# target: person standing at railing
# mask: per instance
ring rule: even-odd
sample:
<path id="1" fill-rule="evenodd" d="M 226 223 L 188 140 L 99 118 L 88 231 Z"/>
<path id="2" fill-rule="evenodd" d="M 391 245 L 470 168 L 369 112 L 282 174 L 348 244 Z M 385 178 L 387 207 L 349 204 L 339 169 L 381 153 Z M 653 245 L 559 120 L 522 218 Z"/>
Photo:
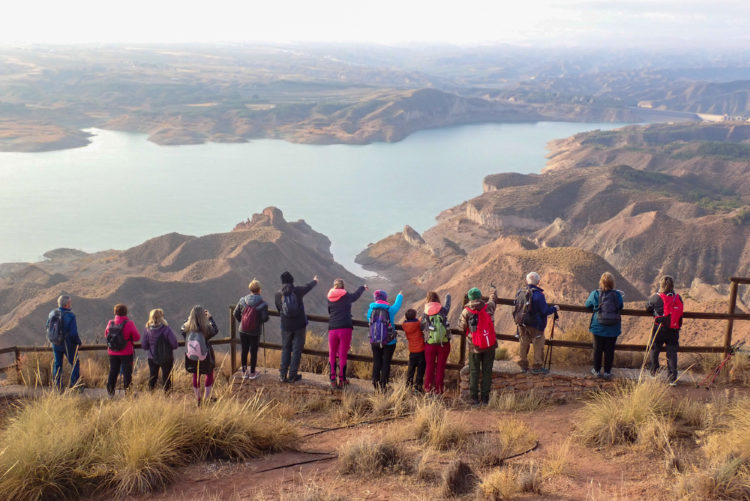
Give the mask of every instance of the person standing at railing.
<path id="1" fill-rule="evenodd" d="M 114 308 L 114 319 L 109 321 L 105 331 L 105 335 L 107 342 L 110 367 L 107 384 L 107 391 L 110 397 L 114 396 L 118 376 L 122 369 L 123 379 L 123 387 L 127 391 L 130 386 L 132 378 L 134 351 L 134 343 L 140 340 L 140 335 L 136 326 L 127 316 L 128 310 L 125 304 L 117 304 Z"/>
<path id="2" fill-rule="evenodd" d="M 47 324 L 48 328 L 50 321 L 56 314 L 60 315 L 60 325 L 63 335 L 63 342 L 58 345 L 53 343 L 53 353 L 54 357 L 53 372 L 54 381 L 57 388 L 61 388 L 62 367 L 64 358 L 67 358 L 68 362 L 72 367 L 69 385 L 71 388 L 75 386 L 79 378 L 80 371 L 79 356 L 79 348 L 82 343 L 77 328 L 77 322 L 75 314 L 71 311 L 72 305 L 72 300 L 70 296 L 66 295 L 62 295 L 58 297 L 58 308 L 51 311 L 48 317 Z"/>
<path id="3" fill-rule="evenodd" d="M 668 381 L 671 386 L 675 386 L 677 379 L 677 352 L 679 345 L 679 332 L 682 324 L 683 308 L 682 298 L 674 290 L 674 279 L 670 276 L 663 276 L 660 281 L 659 292 L 652 295 L 646 305 L 646 309 L 655 316 L 651 334 L 650 366 L 650 373 L 652 377 L 656 377 L 659 367 L 659 354 L 663 348 L 666 352 L 668 375 Z"/>
<path id="4" fill-rule="evenodd" d="M 599 288 L 591 292 L 585 303 L 585 307 L 593 312 L 590 322 L 589 329 L 594 338 L 593 360 L 594 366 L 591 370 L 593 376 L 611 380 L 616 341 L 621 332 L 621 312 L 624 307 L 623 295 L 620 291 L 615 289 L 615 279 L 611 272 L 606 272 L 601 275 L 599 282 Z M 604 358 L 603 373 L 601 373 L 602 367 L 602 357 Z"/>
<path id="5" fill-rule="evenodd" d="M 544 290 L 539 285 L 541 278 L 537 272 L 532 271 L 526 275 L 526 289 L 521 289 L 520 293 L 525 292 L 527 299 L 523 322 L 516 321 L 519 326 L 520 339 L 519 348 L 519 354 L 520 358 L 519 365 L 523 372 L 528 372 L 528 353 L 531 345 L 533 345 L 533 364 L 531 372 L 535 374 L 545 374 L 550 371 L 544 367 L 544 353 L 545 339 L 544 334 L 547 324 L 547 317 L 559 311 L 559 305 L 549 305 L 546 301 Z"/>
<path id="6" fill-rule="evenodd" d="M 483 300 L 481 291 L 474 287 L 469 290 L 466 296 L 468 300 L 459 318 L 458 329 L 466 334 L 469 351 L 469 383 L 471 400 L 474 405 L 488 405 L 492 383 L 492 371 L 494 363 L 495 351 L 498 345 L 494 325 L 494 317 L 497 295 L 494 287 L 487 303 Z M 480 391 L 480 378 L 481 380 L 481 394 Z"/>
<path id="7" fill-rule="evenodd" d="M 164 392 L 169 392 L 172 385 L 172 370 L 174 362 L 173 350 L 178 349 L 178 341 L 173 331 L 169 326 L 161 308 L 151 309 L 142 340 L 142 349 L 148 353 L 149 378 L 148 383 L 150 391 L 155 388 L 159 373 L 161 369 Z"/>
<path id="8" fill-rule="evenodd" d="M 256 372 L 257 358 L 261 333 L 263 326 L 269 319 L 268 306 L 261 296 L 261 283 L 254 278 L 249 284 L 250 294 L 241 297 L 232 314 L 239 324 L 239 331 L 241 343 L 241 363 L 243 379 L 255 379 L 260 375 Z M 248 351 L 250 355 L 250 369 L 248 372 Z"/>
<path id="9" fill-rule="evenodd" d="M 218 334 L 219 330 L 210 312 L 201 305 L 195 305 L 191 310 L 187 320 L 181 327 L 181 333 L 185 340 L 186 355 L 185 360 L 185 368 L 187 372 L 192 374 L 192 384 L 199 407 L 204 402 L 209 402 L 211 398 L 212 388 L 214 381 L 215 355 L 213 347 L 207 342 Z M 204 395 L 202 399 L 200 388 L 201 375 L 206 375 Z"/>
<path id="10" fill-rule="evenodd" d="M 413 309 L 406 309 L 405 316 L 402 326 L 408 344 L 409 354 L 409 358 L 406 377 L 406 384 L 417 392 L 421 393 L 424 391 L 423 386 L 426 363 L 425 356 L 425 340 L 422 326 L 417 316 L 417 311 Z"/>
<path id="11" fill-rule="evenodd" d="M 387 301 L 387 293 L 383 290 L 375 290 L 374 295 L 375 302 L 370 303 L 367 315 L 369 326 L 369 339 L 373 355 L 373 363 L 372 382 L 376 390 L 386 391 L 390 373 L 390 366 L 397 340 L 394 321 L 403 301 L 403 294 L 399 292 L 392 306 Z"/>
<path id="12" fill-rule="evenodd" d="M 352 293 L 346 292 L 343 279 L 336 279 L 327 295 L 329 319 L 328 332 L 330 375 L 330 386 L 335 389 L 343 389 L 348 383 L 346 376 L 347 355 L 351 345 L 353 326 L 351 310 L 352 304 L 359 299 L 362 293 L 369 288 L 366 284 L 359 287 Z M 337 382 L 336 359 L 338 355 L 338 380 Z"/>
<path id="13" fill-rule="evenodd" d="M 298 371 L 301 360 L 301 356 L 305 343 L 308 320 L 304 308 L 303 298 L 318 282 L 318 276 L 314 276 L 312 281 L 303 286 L 295 286 L 293 276 L 286 270 L 281 276 L 282 288 L 275 296 L 275 305 L 280 314 L 282 346 L 280 369 L 280 382 L 285 383 L 293 383 L 302 379 Z"/>
<path id="14" fill-rule="evenodd" d="M 423 314 L 421 320 L 422 327 L 426 335 L 425 353 L 426 365 L 424 384 L 424 390 L 428 393 L 442 394 L 444 390 L 443 383 L 446 364 L 451 349 L 450 340 L 450 331 L 447 317 L 451 304 L 451 295 L 446 293 L 445 305 L 443 306 L 437 293 L 431 290 L 427 296 Z"/>

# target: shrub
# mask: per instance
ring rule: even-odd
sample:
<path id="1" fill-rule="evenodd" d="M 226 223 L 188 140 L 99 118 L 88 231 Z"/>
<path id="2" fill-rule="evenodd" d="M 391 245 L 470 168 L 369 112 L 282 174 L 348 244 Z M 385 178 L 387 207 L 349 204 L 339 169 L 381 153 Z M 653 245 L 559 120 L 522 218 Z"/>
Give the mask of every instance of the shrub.
<path id="1" fill-rule="evenodd" d="M 468 433 L 463 422 L 451 423 L 447 418 L 447 411 L 441 402 L 435 400 L 423 399 L 417 405 L 411 424 L 414 437 L 426 445 L 438 450 L 446 450 L 460 446 L 466 441 Z"/>
<path id="2" fill-rule="evenodd" d="M 372 442 L 365 437 L 346 444 L 339 449 L 338 465 L 340 474 L 347 474 L 378 475 L 395 473 L 408 474 L 412 472 L 414 468 L 412 459 L 400 445 L 388 442 Z"/>
<path id="3" fill-rule="evenodd" d="M 509 391 L 503 391 L 499 393 L 495 393 L 490 397 L 489 407 L 503 411 L 520 412 L 526 412 L 538 410 L 549 405 L 549 400 L 537 394 L 533 389 L 524 393 Z"/>
<path id="4" fill-rule="evenodd" d="M 536 442 L 536 435 L 526 423 L 515 417 L 503 419 L 498 423 L 499 438 L 502 445 L 501 450 L 501 457 L 505 459 L 513 455 L 527 450 L 534 446 Z"/>
<path id="5" fill-rule="evenodd" d="M 448 466 L 444 472 L 442 477 L 443 483 L 442 491 L 445 496 L 460 496 L 473 491 L 477 483 L 477 478 L 470 466 L 461 460 L 454 460 Z"/>

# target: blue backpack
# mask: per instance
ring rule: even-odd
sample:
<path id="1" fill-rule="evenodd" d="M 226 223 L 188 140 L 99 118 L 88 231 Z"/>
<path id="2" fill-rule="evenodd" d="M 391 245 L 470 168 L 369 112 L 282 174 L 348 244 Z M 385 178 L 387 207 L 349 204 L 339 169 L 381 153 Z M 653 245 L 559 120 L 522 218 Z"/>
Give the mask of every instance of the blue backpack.
<path id="1" fill-rule="evenodd" d="M 369 321 L 369 340 L 371 344 L 378 344 L 382 347 L 392 341 L 395 337 L 395 332 L 392 327 L 390 321 L 390 316 L 387 308 L 377 308 L 372 311 Z"/>

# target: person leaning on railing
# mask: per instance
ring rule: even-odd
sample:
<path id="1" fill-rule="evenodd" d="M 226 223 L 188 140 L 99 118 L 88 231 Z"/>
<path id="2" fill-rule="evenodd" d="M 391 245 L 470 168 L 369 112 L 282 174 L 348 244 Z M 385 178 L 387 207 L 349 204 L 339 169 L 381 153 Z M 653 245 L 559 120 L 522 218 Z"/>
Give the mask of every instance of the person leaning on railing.
<path id="1" fill-rule="evenodd" d="M 624 306 L 622 293 L 615 289 L 615 278 L 610 272 L 606 272 L 601 275 L 599 282 L 599 288 L 591 292 L 585 303 L 585 307 L 593 312 L 590 322 L 589 329 L 594 338 L 594 346 L 593 353 L 594 365 L 590 372 L 596 377 L 600 377 L 611 380 L 616 340 L 621 333 L 621 317 L 620 313 Z M 602 367 L 602 357 L 604 358 L 603 373 L 601 373 Z"/>

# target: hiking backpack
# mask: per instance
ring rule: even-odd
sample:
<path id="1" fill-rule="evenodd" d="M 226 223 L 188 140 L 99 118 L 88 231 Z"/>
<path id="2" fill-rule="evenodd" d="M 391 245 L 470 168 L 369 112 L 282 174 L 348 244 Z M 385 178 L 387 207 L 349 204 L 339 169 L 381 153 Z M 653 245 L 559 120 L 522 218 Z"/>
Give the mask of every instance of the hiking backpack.
<path id="1" fill-rule="evenodd" d="M 185 345 L 187 358 L 196 362 L 205 360 L 208 354 L 208 350 L 206 340 L 202 333 L 198 332 L 190 332 L 187 336 Z"/>
<path id="2" fill-rule="evenodd" d="M 162 333 L 157 339 L 155 344 L 154 357 L 153 361 L 158 365 L 162 366 L 174 361 L 173 360 L 173 354 L 172 347 L 169 342 L 166 335 Z"/>
<path id="3" fill-rule="evenodd" d="M 63 330 L 63 317 L 62 310 L 58 308 L 51 312 L 47 322 L 47 337 L 50 342 L 51 343 L 56 346 L 61 346 L 64 342 L 65 338 L 65 334 Z"/>
<path id="4" fill-rule="evenodd" d="M 442 345 L 450 342 L 450 338 L 447 327 L 442 316 L 439 314 L 427 316 L 428 331 L 429 333 L 427 343 L 433 345 L 438 344 Z"/>
<path id="5" fill-rule="evenodd" d="M 256 307 L 245 304 L 245 305 L 242 311 L 240 330 L 241 332 L 248 333 L 254 332 L 257 328 L 258 324 L 258 313 Z"/>
<path id="6" fill-rule="evenodd" d="M 682 324 L 683 308 L 683 303 L 680 296 L 675 293 L 666 294 L 660 293 L 659 295 L 663 303 L 663 315 L 657 318 L 657 322 L 662 323 L 666 323 L 668 316 L 669 318 L 669 327 L 672 329 L 680 329 Z"/>
<path id="7" fill-rule="evenodd" d="M 514 322 L 519 326 L 536 325 L 536 316 L 533 310 L 532 300 L 533 296 L 533 289 L 527 286 L 527 287 L 520 289 L 517 293 L 514 302 L 514 306 L 512 314 Z"/>
<path id="8" fill-rule="evenodd" d="M 300 312 L 300 308 L 297 296 L 293 291 L 289 294 L 282 294 L 282 302 L 281 314 L 286 317 L 294 317 L 298 316 Z M 244 310 L 243 315 L 244 317 Z"/>
<path id="9" fill-rule="evenodd" d="M 496 335 L 492 318 L 486 310 L 487 306 L 486 304 L 479 310 L 473 310 L 467 306 L 466 309 L 471 315 L 468 322 L 470 330 L 472 343 L 478 349 L 483 350 L 492 347 L 496 344 Z"/>
<path id="10" fill-rule="evenodd" d="M 106 339 L 108 348 L 114 351 L 120 351 L 126 348 L 127 342 L 124 336 L 124 328 L 128 321 L 118 324 L 113 320 L 109 323 Z"/>
<path id="11" fill-rule="evenodd" d="M 618 293 L 613 290 L 600 290 L 599 295 L 598 308 L 595 310 L 598 323 L 605 326 L 620 324 L 621 318 L 618 306 Z"/>
<path id="12" fill-rule="evenodd" d="M 390 317 L 388 309 L 384 308 L 375 308 L 372 312 L 369 321 L 369 340 L 371 344 L 379 344 L 381 347 L 387 344 L 395 338 L 395 332 L 392 328 L 390 321 Z"/>

